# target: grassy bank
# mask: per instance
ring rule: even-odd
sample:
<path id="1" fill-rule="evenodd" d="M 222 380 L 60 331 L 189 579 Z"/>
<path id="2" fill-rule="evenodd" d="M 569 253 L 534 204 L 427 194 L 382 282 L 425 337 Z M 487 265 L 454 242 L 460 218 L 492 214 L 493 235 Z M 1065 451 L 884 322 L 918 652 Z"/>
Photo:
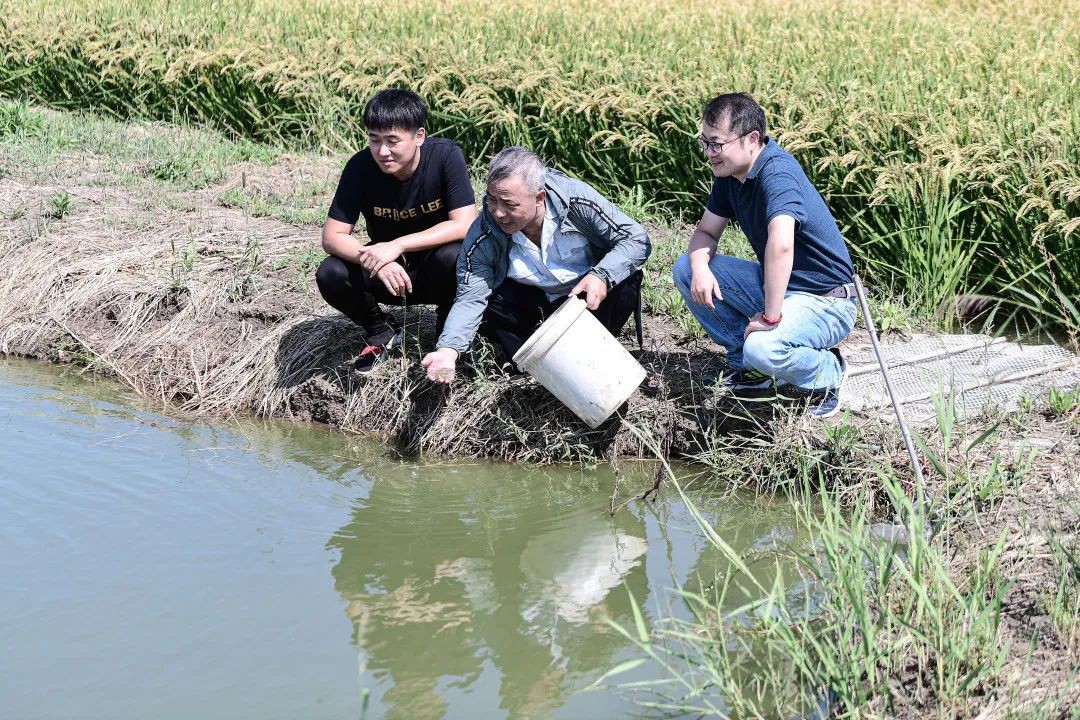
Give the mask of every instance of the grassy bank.
<path id="1" fill-rule="evenodd" d="M 763 448 L 760 462 L 742 477 L 745 484 L 767 490 L 781 486 L 812 529 L 813 545 L 785 544 L 737 554 L 699 517 L 699 530 L 729 561 L 734 571 L 675 591 L 693 609 L 691 620 L 670 619 L 653 629 L 615 626 L 641 649 L 641 658 L 661 665 L 665 677 L 657 683 L 622 685 L 654 717 L 1017 718 L 1078 718 L 1080 711 L 1080 470 L 1080 392 L 1043 397 L 1019 415 L 961 422 L 947 399 L 938 404 L 939 427 L 919 438 L 928 460 L 925 511 L 919 509 L 911 469 L 895 465 L 888 431 L 833 427 L 828 453 L 796 436 L 779 449 Z M 882 521 L 901 518 L 911 539 L 906 545 L 885 541 Z M 745 448 L 716 449 L 714 463 L 747 467 Z M 762 570 L 794 561 L 802 580 L 784 585 L 782 573 Z M 775 576 L 777 583 L 764 586 L 754 578 Z"/>
<path id="2" fill-rule="evenodd" d="M 1007 298 L 1031 316 L 1073 332 L 1080 326 L 1080 233 L 1080 115 L 1075 67 L 1080 66 L 1080 20 L 1062 4 L 1045 0 L 970 2 L 756 2 L 713 12 L 688 2 L 650 4 L 580 0 L 555 6 L 515 3 L 499 6 L 464 0 L 384 6 L 327 0 L 301 4 L 251 0 L 226 6 L 156 0 L 16 1 L 0 23 L 0 95 L 30 99 L 63 108 L 95 108 L 121 116 L 197 122 L 255 140 L 339 150 L 359 146 L 359 108 L 372 91 L 387 84 L 408 85 L 423 94 L 434 108 L 433 130 L 459 140 L 477 164 L 507 142 L 530 144 L 558 165 L 620 195 L 637 188 L 639 199 L 670 212 L 698 213 L 708 177 L 693 142 L 702 102 L 720 90 L 749 89 L 763 101 L 779 139 L 798 156 L 838 217 L 869 280 L 932 312 L 963 291 Z"/>
<path id="3" fill-rule="evenodd" d="M 395 309 L 409 331 L 404 355 L 369 377 L 352 372 L 351 361 L 363 337 L 358 328 L 325 305 L 314 287 L 313 270 L 322 259 L 318 231 L 345 156 L 297 155 L 249 142 L 231 142 L 212 132 L 154 125 L 129 125 L 84 115 L 44 111 L 17 104 L 0 104 L 0 244 L 6 262 L 0 270 L 0 352 L 75 363 L 115 376 L 140 393 L 184 413 L 224 415 L 239 413 L 327 422 L 344 430 L 390 437 L 404 451 L 490 456 L 511 460 L 594 462 L 611 455 L 637 454 L 643 448 L 614 419 L 592 432 L 535 382 L 503 376 L 492 363 L 481 363 L 470 377 L 447 388 L 429 384 L 416 360 L 433 343 L 431 308 Z M 645 284 L 647 349 L 641 359 L 654 373 L 629 411 L 649 420 L 676 454 L 701 452 L 711 434 L 759 420 L 710 385 L 723 360 L 706 346 L 670 281 L 670 263 L 686 244 L 685 226 L 649 224 L 657 246 Z M 733 251 L 746 252 L 734 235 L 726 239 Z"/>
<path id="4" fill-rule="evenodd" d="M 447 388 L 430 385 L 415 361 L 433 343 L 430 308 L 403 308 L 395 311 L 409 329 L 405 356 L 370 378 L 352 372 L 350 361 L 361 339 L 359 329 L 324 305 L 313 284 L 313 270 L 324 256 L 317 241 L 325 209 L 346 156 L 296 155 L 276 147 L 229 139 L 210 131 L 151 124 L 124 124 L 87 114 L 61 113 L 0 101 L 0 230 L 6 262 L 0 270 L 0 351 L 82 364 L 114 375 L 144 395 L 191 413 L 242 413 L 323 421 L 344 429 L 392 438 L 405 450 L 545 461 L 595 462 L 608 456 L 643 452 L 642 444 L 614 419 L 596 431 L 589 430 L 541 388 L 523 378 L 506 378 L 490 363 L 478 365 L 471 378 Z M 640 359 L 651 375 L 628 409 L 630 415 L 648 422 L 673 454 L 706 458 L 715 438 L 740 427 L 761 435 L 774 410 L 769 403 L 739 404 L 711 382 L 723 365 L 673 287 L 669 268 L 684 248 L 690 227 L 651 213 L 633 193 L 617 200 L 646 223 L 655 244 L 644 282 L 646 348 Z M 879 291 L 872 296 L 875 314 L 887 335 L 931 326 L 938 318 Z M 734 231 L 722 238 L 725 252 L 746 255 L 749 245 Z"/>

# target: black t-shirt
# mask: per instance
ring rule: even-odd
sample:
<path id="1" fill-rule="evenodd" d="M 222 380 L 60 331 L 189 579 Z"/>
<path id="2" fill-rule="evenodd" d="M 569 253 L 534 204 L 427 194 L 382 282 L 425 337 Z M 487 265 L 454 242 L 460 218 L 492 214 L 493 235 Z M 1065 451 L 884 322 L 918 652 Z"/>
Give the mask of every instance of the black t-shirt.
<path id="1" fill-rule="evenodd" d="M 328 214 L 330 218 L 353 226 L 363 214 L 368 235 L 372 243 L 384 242 L 427 229 L 448 219 L 451 210 L 475 204 L 475 198 L 462 151 L 457 144 L 444 138 L 428 137 L 420 148 L 420 160 L 416 171 L 404 182 L 381 170 L 368 148 L 356 153 L 346 164 Z M 425 255 L 427 251 L 422 251 L 413 257 Z"/>

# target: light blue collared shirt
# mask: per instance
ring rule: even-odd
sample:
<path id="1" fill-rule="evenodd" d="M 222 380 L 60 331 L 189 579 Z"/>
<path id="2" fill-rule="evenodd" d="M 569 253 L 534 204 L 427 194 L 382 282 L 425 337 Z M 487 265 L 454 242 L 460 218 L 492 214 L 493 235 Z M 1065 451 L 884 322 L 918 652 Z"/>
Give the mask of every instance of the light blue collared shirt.
<path id="1" fill-rule="evenodd" d="M 588 240 L 580 233 L 562 233 L 553 218 L 552 208 L 548 199 L 539 248 L 520 231 L 512 234 L 509 255 L 508 277 L 523 284 L 539 287 L 545 291 L 549 300 L 566 295 L 593 266 L 594 262 Z"/>

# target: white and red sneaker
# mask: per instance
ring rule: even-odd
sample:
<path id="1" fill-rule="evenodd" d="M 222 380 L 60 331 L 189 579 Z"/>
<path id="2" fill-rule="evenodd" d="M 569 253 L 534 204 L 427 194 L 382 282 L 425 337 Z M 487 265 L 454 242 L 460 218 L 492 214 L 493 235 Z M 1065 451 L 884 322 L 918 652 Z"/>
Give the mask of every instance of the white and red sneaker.
<path id="1" fill-rule="evenodd" d="M 368 344 L 364 346 L 353 362 L 353 369 L 362 374 L 367 374 L 371 372 L 388 358 L 394 350 L 401 346 L 403 339 L 403 331 L 399 329 L 390 340 L 383 345 L 376 345 Z"/>

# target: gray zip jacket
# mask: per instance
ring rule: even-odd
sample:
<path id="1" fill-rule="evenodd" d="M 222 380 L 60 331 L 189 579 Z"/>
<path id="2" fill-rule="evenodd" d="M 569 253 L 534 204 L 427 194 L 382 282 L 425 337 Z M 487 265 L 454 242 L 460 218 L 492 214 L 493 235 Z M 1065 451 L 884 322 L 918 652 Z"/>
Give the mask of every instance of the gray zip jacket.
<path id="1" fill-rule="evenodd" d="M 577 232 L 584 236 L 592 253 L 593 265 L 589 272 L 605 280 L 609 289 L 643 267 L 651 252 L 651 241 L 642 226 L 628 217 L 589 185 L 550 168 L 545 176 L 545 189 L 553 207 L 552 218 L 563 233 Z M 501 230 L 486 208 L 470 227 L 457 262 L 457 288 L 455 301 L 437 343 L 436 348 L 452 348 L 460 353 L 468 350 L 476 333 L 492 291 L 506 279 L 509 263 L 510 237 Z"/>

